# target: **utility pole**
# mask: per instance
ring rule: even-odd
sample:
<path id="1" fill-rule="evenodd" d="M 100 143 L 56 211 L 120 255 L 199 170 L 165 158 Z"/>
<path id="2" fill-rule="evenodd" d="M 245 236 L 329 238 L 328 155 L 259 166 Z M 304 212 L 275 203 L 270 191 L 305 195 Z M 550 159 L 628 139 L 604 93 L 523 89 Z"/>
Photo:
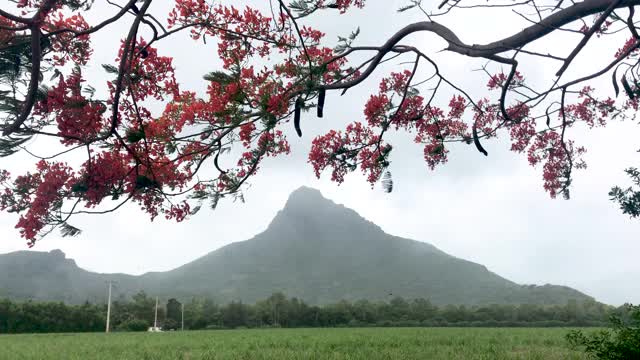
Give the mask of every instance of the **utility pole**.
<path id="1" fill-rule="evenodd" d="M 155 313 L 154 322 L 154 331 L 157 330 L 157 318 L 158 302 L 158 297 L 156 297 Z"/>
<path id="2" fill-rule="evenodd" d="M 107 309 L 106 328 L 106 333 L 109 333 L 110 329 L 110 321 L 111 303 L 112 287 L 113 281 L 109 279 L 108 284 L 108 300 Z"/>
<path id="3" fill-rule="evenodd" d="M 181 306 L 181 331 L 184 331 L 184 303 L 182 303 Z"/>

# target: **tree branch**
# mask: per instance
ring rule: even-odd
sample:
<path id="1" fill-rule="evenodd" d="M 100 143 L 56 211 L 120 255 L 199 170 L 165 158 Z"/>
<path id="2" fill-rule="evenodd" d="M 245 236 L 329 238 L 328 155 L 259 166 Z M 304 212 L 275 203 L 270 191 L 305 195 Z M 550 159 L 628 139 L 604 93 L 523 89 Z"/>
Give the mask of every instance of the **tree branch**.
<path id="1" fill-rule="evenodd" d="M 358 85 L 371 75 L 385 55 L 393 49 L 396 44 L 409 35 L 418 32 L 430 32 L 436 34 L 448 43 L 446 50 L 472 57 L 480 57 L 504 63 L 511 64 L 511 60 L 496 56 L 500 53 L 523 47 L 563 26 L 581 18 L 604 11 L 611 7 L 612 9 L 640 5 L 640 0 L 616 0 L 615 6 L 611 6 L 611 2 L 606 0 L 586 0 L 563 9 L 511 36 L 485 45 L 469 45 L 462 42 L 454 32 L 444 25 L 431 21 L 419 22 L 411 24 L 402 29 L 395 34 L 384 44 L 377 48 L 378 54 L 360 76 L 350 81 L 323 86 L 325 90 L 346 89 Z"/>
<path id="2" fill-rule="evenodd" d="M 24 123 L 31 113 L 36 100 L 36 95 L 39 83 L 41 60 L 41 33 L 38 25 L 31 25 L 31 50 L 32 64 L 31 75 L 27 93 L 21 110 L 16 120 L 4 129 L 2 133 L 3 136 L 7 136 L 19 130 L 20 126 Z"/>
<path id="3" fill-rule="evenodd" d="M 580 42 L 567 58 L 562 66 L 555 75 L 559 77 L 563 74 L 580 51 L 584 48 L 595 32 L 599 30 L 605 21 L 622 0 L 614 0 L 609 6 L 600 16 L 594 24 L 584 36 Z"/>

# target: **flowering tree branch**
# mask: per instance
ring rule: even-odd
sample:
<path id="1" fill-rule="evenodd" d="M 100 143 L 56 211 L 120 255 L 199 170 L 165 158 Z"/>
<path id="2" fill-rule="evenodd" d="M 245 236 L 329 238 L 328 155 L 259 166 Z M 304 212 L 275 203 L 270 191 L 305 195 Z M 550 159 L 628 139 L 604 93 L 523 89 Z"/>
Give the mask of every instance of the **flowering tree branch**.
<path id="1" fill-rule="evenodd" d="M 408 132 L 423 149 L 424 160 L 431 169 L 447 162 L 450 147 L 457 143 L 474 144 L 478 152 L 489 155 L 482 142 L 506 133 L 515 152 L 525 153 L 531 166 L 542 166 L 544 187 L 552 197 L 569 194 L 573 170 L 586 167 L 580 156 L 587 150 L 574 144 L 569 134 L 573 125 L 603 126 L 612 119 L 633 118 L 638 108 L 639 38 L 634 15 L 640 0 L 522 1 L 487 2 L 474 0 L 442 1 L 432 12 L 418 0 L 411 0 L 401 11 L 419 11 L 426 20 L 408 24 L 378 44 L 356 45 L 358 32 L 342 38 L 334 48 L 327 47 L 323 32 L 306 24 L 307 17 L 320 11 L 338 11 L 346 17 L 354 7 L 365 7 L 365 0 L 278 0 L 268 15 L 250 7 L 243 10 L 198 0 L 175 0 L 165 22 L 151 10 L 152 0 L 129 0 L 121 6 L 110 1 L 115 13 L 103 21 L 90 26 L 78 10 L 91 11 L 92 0 L 13 0 L 15 10 L 0 10 L 0 118 L 0 156 L 11 156 L 22 151 L 36 158 L 35 171 L 15 176 L 0 169 L 0 209 L 21 214 L 17 227 L 30 244 L 59 226 L 67 236 L 80 232 L 67 222 L 76 214 L 102 214 L 119 210 L 125 203 L 136 203 L 153 218 L 159 215 L 180 221 L 197 212 L 206 201 L 213 208 L 225 197 L 242 197 L 242 188 L 262 167 L 267 158 L 287 154 L 291 148 L 281 128 L 292 119 L 297 135 L 302 136 L 301 111 L 316 107 L 318 116 L 323 117 L 327 92 L 338 91 L 343 94 L 385 69 L 382 65 L 401 57 L 410 57 L 407 68 L 387 74 L 364 106 L 364 120 L 314 138 L 308 160 L 318 177 L 327 169 L 335 182 L 342 182 L 348 173 L 360 169 L 372 185 L 382 179 L 389 192 L 393 187 L 389 170 L 393 146 L 384 140 L 389 131 Z M 208 86 L 204 94 L 181 90 L 170 56 L 160 54 L 155 45 L 182 32 L 196 41 L 214 38 L 223 67 L 204 76 Z M 511 9 L 529 25 L 507 37 L 484 44 L 466 44 L 452 29 L 435 20 L 462 11 L 473 11 Z M 434 56 L 406 42 L 410 34 L 431 34 L 446 41 L 448 52 L 487 62 L 481 69 L 487 77 L 487 97 L 477 98 L 443 74 Z M 107 96 L 99 97 L 82 72 L 92 60 L 91 36 L 131 16 L 115 62 L 102 65 L 111 78 L 106 84 L 97 84 Z M 598 71 L 568 80 L 562 79 L 574 65 L 583 49 L 597 37 L 629 34 L 627 42 L 610 42 L 617 51 Z M 551 86 L 539 88 L 527 82 L 520 61 L 524 56 L 562 62 Z M 546 40 L 556 31 L 582 37 L 567 55 L 532 50 L 530 44 Z M 599 98 L 588 82 L 611 72 L 616 97 L 622 85 L 626 99 Z M 35 136 L 58 139 L 61 147 L 46 155 L 32 149 Z M 60 160 L 74 152 L 87 159 L 76 167 Z M 451 92 L 448 104 L 438 107 L 436 94 Z M 151 111 L 152 101 L 164 104 L 159 116 Z M 509 66 L 507 73 L 494 70 L 495 64 Z M 147 38 L 140 37 L 141 29 L 151 30 Z M 423 72 L 431 75 L 426 80 L 416 81 Z M 355 62 L 359 54 L 367 54 L 366 60 Z M 617 192 L 618 201 L 626 201 L 622 192 Z"/>

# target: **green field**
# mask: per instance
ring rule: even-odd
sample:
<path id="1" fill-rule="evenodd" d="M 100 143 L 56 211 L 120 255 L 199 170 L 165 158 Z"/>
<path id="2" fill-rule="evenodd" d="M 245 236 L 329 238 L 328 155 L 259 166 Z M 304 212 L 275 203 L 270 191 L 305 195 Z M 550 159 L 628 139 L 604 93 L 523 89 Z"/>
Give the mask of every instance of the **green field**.
<path id="1" fill-rule="evenodd" d="M 197 331 L 152 333 L 70 334 L 26 335 L 0 335 L 0 359 L 129 359 L 133 360 L 154 359 L 405 359 L 586 359 L 583 355 L 570 349 L 564 339 L 567 329 L 489 328 L 369 328 L 365 329 L 273 329 L 214 331 Z"/>

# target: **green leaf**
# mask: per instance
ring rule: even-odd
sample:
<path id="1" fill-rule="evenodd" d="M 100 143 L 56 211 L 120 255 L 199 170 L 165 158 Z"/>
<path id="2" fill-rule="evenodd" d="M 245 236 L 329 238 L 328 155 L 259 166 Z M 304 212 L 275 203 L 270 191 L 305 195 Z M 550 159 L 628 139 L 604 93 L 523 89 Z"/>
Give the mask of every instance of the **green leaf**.
<path id="1" fill-rule="evenodd" d="M 83 88 L 83 92 L 89 96 L 90 98 L 94 97 L 96 90 L 95 88 L 90 85 L 86 85 L 84 89 Z"/>
<path id="2" fill-rule="evenodd" d="M 30 136 L 26 137 L 13 137 L 0 137 L 0 157 L 7 157 L 16 153 L 20 150 L 20 146 L 26 143 L 31 138 Z"/>
<path id="3" fill-rule="evenodd" d="M 102 64 L 102 66 L 105 70 L 108 73 L 112 74 L 116 74 L 116 76 L 119 72 L 119 69 L 116 67 L 112 65 L 108 64 Z"/>
<path id="4" fill-rule="evenodd" d="M 353 40 L 357 39 L 356 38 L 360 33 L 360 27 L 356 27 L 358 28 L 350 34 L 349 39 L 353 41 Z"/>
<path id="5" fill-rule="evenodd" d="M 60 225 L 61 229 L 61 233 L 62 237 L 71 237 L 76 236 L 82 233 L 83 232 L 79 229 L 65 222 Z"/>
<path id="6" fill-rule="evenodd" d="M 126 135 L 127 141 L 130 143 L 136 143 L 145 138 L 145 134 L 144 129 L 128 129 Z"/>
<path id="7" fill-rule="evenodd" d="M 400 7 L 397 11 L 398 12 L 404 12 L 411 9 L 415 8 L 418 5 L 416 4 L 410 4 L 412 5 L 408 5 Z"/>
<path id="8" fill-rule="evenodd" d="M 235 81 L 235 78 L 231 75 L 228 74 L 221 71 L 214 71 L 204 75 L 203 78 L 208 81 L 219 83 L 224 85 L 227 84 L 231 83 Z"/>
<path id="9" fill-rule="evenodd" d="M 210 208 L 214 210 L 217 208 L 219 201 L 223 196 L 218 193 L 214 193 L 210 198 Z"/>
<path id="10" fill-rule="evenodd" d="M 158 182 L 149 178 L 146 176 L 142 175 L 138 175 L 136 178 L 136 189 L 156 188 L 160 187 Z"/>
<path id="11" fill-rule="evenodd" d="M 77 183 L 72 186 L 72 190 L 73 192 L 77 192 L 84 193 L 88 191 L 88 187 L 85 182 L 81 182 Z"/>
<path id="12" fill-rule="evenodd" d="M 441 144 L 440 143 L 437 147 L 430 152 L 433 155 L 438 155 L 442 154 L 444 150 L 444 146 Z"/>
<path id="13" fill-rule="evenodd" d="M 80 100 L 69 101 L 65 102 L 64 106 L 65 108 L 78 109 L 84 108 L 89 103 L 87 100 L 83 99 L 78 99 Z"/>

